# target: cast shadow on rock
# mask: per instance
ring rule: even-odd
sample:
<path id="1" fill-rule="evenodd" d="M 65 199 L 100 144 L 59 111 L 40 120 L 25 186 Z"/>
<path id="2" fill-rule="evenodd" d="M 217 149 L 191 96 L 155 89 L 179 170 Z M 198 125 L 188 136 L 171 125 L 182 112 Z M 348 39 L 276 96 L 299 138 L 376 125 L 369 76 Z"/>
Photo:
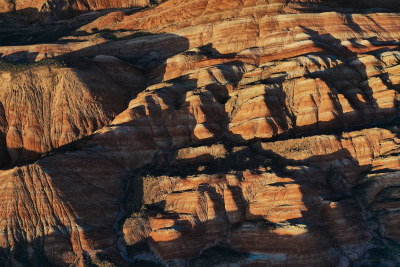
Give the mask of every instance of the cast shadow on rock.
<path id="1" fill-rule="evenodd" d="M 204 221 L 194 218 L 196 222 L 193 229 L 193 221 L 186 220 L 174 211 L 165 211 L 165 202 L 155 204 L 157 208 L 150 209 L 148 216 L 159 216 L 175 221 L 173 228 L 180 233 L 180 238 L 167 241 L 154 241 L 150 236 L 146 241 L 167 260 L 177 258 L 192 259 L 191 263 L 195 264 L 199 256 L 208 243 L 218 243 L 217 247 L 212 247 L 211 251 L 221 246 L 227 248 L 229 253 L 240 255 L 236 260 L 244 260 L 254 253 L 284 253 L 289 257 L 296 258 L 308 253 L 321 256 L 315 256 L 316 263 L 326 263 L 326 257 L 330 257 L 331 263 L 339 262 L 341 256 L 348 257 L 342 252 L 343 238 L 336 223 L 332 218 L 338 212 L 328 204 L 334 201 L 338 205 L 350 205 L 354 208 L 351 219 L 346 213 L 341 215 L 348 223 L 349 230 L 355 228 L 359 230 L 359 235 L 353 238 L 362 243 L 370 239 L 369 233 L 362 221 L 362 210 L 353 198 L 351 188 L 345 185 L 349 183 L 343 175 L 334 176 L 339 179 L 332 182 L 332 173 L 340 174 L 343 170 L 335 169 L 336 160 L 346 162 L 355 170 L 360 171 L 361 167 L 345 148 L 328 155 L 315 156 L 299 161 L 288 159 L 271 151 L 263 151 L 257 155 L 254 151 L 248 154 L 249 158 L 245 166 L 235 168 L 235 161 L 228 167 L 231 157 L 219 163 L 223 167 L 203 172 L 194 170 L 186 175 L 194 177 L 203 174 L 215 176 L 221 175 L 221 180 L 226 173 L 239 175 L 245 169 L 253 171 L 257 174 L 259 167 L 271 168 L 274 173 L 283 178 L 290 179 L 290 182 L 273 183 L 268 186 L 281 188 L 285 191 L 287 187 L 296 185 L 300 188 L 302 204 L 306 207 L 301 210 L 301 216 L 287 220 L 288 224 L 293 226 L 302 225 L 307 229 L 305 234 L 285 235 L 278 234 L 274 231 L 282 227 L 282 223 L 275 223 L 268 220 L 268 214 L 262 215 L 253 214 L 249 209 L 249 200 L 245 198 L 243 188 L 239 186 L 228 187 L 234 194 L 233 200 L 236 207 L 241 207 L 241 221 L 233 224 L 229 224 L 229 219 L 238 217 L 238 211 L 225 211 L 224 201 L 214 188 L 206 182 L 191 190 L 207 195 L 212 204 L 214 211 L 218 215 L 216 219 Z M 308 174 L 308 168 L 321 168 L 332 170 L 327 173 Z M 258 242 L 245 245 L 240 243 L 253 236 L 258 236 Z M 220 255 L 219 259 L 224 263 L 229 262 L 229 258 Z M 336 250 L 338 254 L 327 252 L 332 249 Z M 204 259 L 213 262 L 214 258 Z M 288 168 L 295 165 L 300 168 Z M 168 250 L 175 247 L 182 249 Z M 226 240 L 230 235 L 230 242 Z M 229 248 L 228 243 L 234 246 Z M 369 168 L 368 165 L 361 168 Z"/>
<path id="2" fill-rule="evenodd" d="M 291 164 L 296 164 L 303 165 L 303 162 L 294 161 L 283 157 L 272 152 L 260 155 L 260 158 L 268 159 L 268 165 L 277 173 L 291 178 L 294 183 L 298 184 L 302 194 L 302 200 L 307 208 L 307 211 L 302 211 L 302 217 L 293 219 L 306 224 L 310 223 L 310 231 L 306 240 L 318 247 L 323 240 L 326 247 L 332 244 L 337 245 L 334 239 L 322 229 L 321 224 L 313 225 L 314 219 L 319 222 L 319 215 L 311 211 L 316 207 L 316 211 L 325 208 L 324 204 L 312 197 L 315 193 L 314 188 L 318 192 L 319 188 L 328 188 L 326 179 L 315 181 L 309 186 L 309 179 L 301 179 L 303 174 L 295 172 L 287 172 L 283 166 Z M 142 47 L 139 53 L 130 58 L 124 59 L 134 65 L 139 61 L 138 67 L 142 67 L 145 72 L 148 71 L 146 66 L 151 66 L 149 70 L 158 64 L 152 62 L 161 62 L 172 55 L 185 51 L 189 48 L 189 43 L 187 39 L 182 37 L 170 34 L 168 39 L 175 45 L 174 47 L 162 45 L 160 44 L 166 40 L 153 36 L 150 37 L 155 44 L 150 47 Z M 74 169 L 74 175 L 69 174 L 59 173 L 57 178 L 53 181 L 55 188 L 61 192 L 69 192 L 61 196 L 63 202 L 68 203 L 75 212 L 77 218 L 84 218 L 87 212 L 91 210 L 90 203 L 82 203 L 75 199 L 77 197 L 67 188 L 82 187 L 80 177 L 85 177 L 85 170 L 90 170 L 95 169 L 93 165 L 89 166 L 82 166 L 82 170 L 75 171 L 74 166 L 81 158 L 76 157 L 69 167 L 63 166 L 67 168 Z M 102 206 L 102 210 L 112 210 L 119 211 L 119 196 L 112 196 L 104 192 L 103 188 L 93 184 L 88 186 L 94 191 L 84 193 L 91 194 L 93 199 L 105 199 L 110 200 Z M 77 59 L 75 60 L 80 60 L 82 56 L 91 57 L 95 56 L 99 53 L 118 57 L 119 55 L 112 52 L 108 53 L 111 43 L 107 42 L 99 45 L 77 51 L 66 56 Z M 268 222 L 262 216 L 258 218 L 262 223 L 261 229 L 267 233 L 269 238 L 277 238 L 281 247 L 274 248 L 278 251 L 286 244 L 291 243 L 292 237 L 276 235 L 275 233 L 271 233 L 271 229 L 278 226 Z M 98 240 L 97 234 L 106 230 L 112 229 L 115 221 L 109 219 L 104 227 L 97 227 L 96 223 L 92 221 L 88 227 L 90 231 L 86 232 L 88 240 Z M 216 139 L 223 138 L 226 129 L 221 129 L 221 126 L 217 124 L 204 125 L 210 133 L 213 133 Z M 343 154 L 350 158 L 350 153 L 342 150 L 339 154 L 319 156 L 307 160 L 312 161 L 323 162 L 334 158 L 340 158 Z M 43 165 L 50 170 L 53 174 L 57 172 L 58 164 L 55 157 L 50 156 L 44 159 Z M 217 206 L 221 206 L 221 200 L 212 187 L 204 185 L 198 189 L 216 197 L 211 200 Z M 184 243 L 194 239 L 199 239 L 199 244 L 203 243 L 206 236 L 193 236 L 188 239 L 184 234 L 181 239 L 169 241 L 170 242 Z M 249 166 L 228 166 L 218 170 L 218 172 L 236 171 L 248 168 Z M 207 119 L 211 121 L 214 116 L 227 122 L 228 114 L 211 114 L 206 114 Z M 208 225 L 216 225 L 220 223 L 220 220 L 212 221 L 212 220 L 198 225 L 200 233 Z M 329 192 L 337 202 L 348 198 L 347 191 L 344 196 L 337 196 L 335 192 Z M 182 220 L 179 226 L 188 231 L 189 235 L 197 231 L 190 232 L 189 225 L 187 221 Z M 243 201 L 243 194 L 239 194 L 241 189 L 238 187 L 233 190 L 239 195 L 235 200 L 238 203 Z M 202 102 L 210 101 L 210 97 L 199 91 L 199 97 Z M 210 91 L 215 90 L 222 91 L 222 96 L 228 95 L 224 88 L 216 88 L 208 87 Z M 256 171 L 258 159 L 248 160 L 248 164 L 255 164 L 256 166 L 251 166 Z M 196 88 L 198 80 L 188 80 L 187 83 Z M 108 164 L 112 165 L 113 163 L 100 160 L 94 163 L 101 165 Z M 194 175 L 198 173 L 196 170 L 190 170 L 187 175 Z M 215 170 L 209 169 L 206 173 L 213 174 Z M 69 154 L 69 158 L 77 156 L 77 154 Z M 223 233 L 227 233 L 230 229 L 222 229 Z M 237 138 L 244 142 L 242 137 L 238 134 Z M 285 187 L 285 183 L 274 186 Z M 159 203 L 159 207 L 162 211 L 163 203 Z M 164 74 L 161 69 L 160 75 L 162 76 L 166 73 L 164 68 Z M 137 58 L 145 58 L 144 63 Z M 149 104 L 154 104 L 153 100 L 149 99 Z M 109 235 L 113 235 L 113 231 L 108 231 Z M 103 159 L 101 154 L 95 156 Z M 65 181 L 72 183 L 66 186 Z M 224 97 L 220 97 L 220 101 L 223 102 Z M 139 191 L 137 197 L 142 197 Z M 300 241 L 305 236 L 299 236 Z M 157 40 L 159 49 L 157 52 Z M 82 77 L 83 81 L 88 77 Z M 252 159 L 252 153 L 248 156 Z M 354 168 L 357 168 L 357 164 L 354 164 Z M 79 222 L 83 225 L 87 222 Z M 199 252 L 202 250 L 199 245 Z M 136 49 L 132 49 L 133 54 Z M 128 126 L 128 124 L 118 126 Z M 84 155 L 81 160 L 85 160 Z M 92 216 L 96 217 L 95 212 Z M 222 123 L 224 128 L 226 124 Z M 237 158 L 241 158 L 238 154 Z M 111 176 L 116 180 L 115 176 Z M 100 183 L 103 181 L 96 181 Z M 356 162 L 353 158 L 352 161 Z"/>

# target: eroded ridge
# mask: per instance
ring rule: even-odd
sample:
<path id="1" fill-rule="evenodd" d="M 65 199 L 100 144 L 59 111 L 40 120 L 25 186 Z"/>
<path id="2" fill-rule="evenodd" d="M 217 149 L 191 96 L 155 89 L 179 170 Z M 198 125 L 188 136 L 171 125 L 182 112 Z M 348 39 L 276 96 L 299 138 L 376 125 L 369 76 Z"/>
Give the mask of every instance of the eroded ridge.
<path id="1" fill-rule="evenodd" d="M 6 266 L 83 266 L 190 265 L 199 266 L 216 264 L 299 266 L 336 266 L 394 264 L 399 261 L 400 238 L 397 224 L 399 217 L 399 125 L 400 53 L 399 49 L 400 15 L 381 9 L 392 5 L 391 1 L 380 1 L 377 9 L 363 9 L 374 2 L 306 1 L 242 1 L 171 0 L 161 3 L 146 3 L 147 8 L 91 12 L 68 19 L 49 22 L 41 30 L 36 23 L 27 26 L 24 37 L 13 34 L 8 20 L 18 18 L 8 13 L 0 35 L 15 38 L 0 48 L 0 144 L 1 150 L 0 197 L 0 262 Z M 57 29 L 57 38 L 47 39 L 43 29 Z M 121 4 L 103 3 L 117 9 Z"/>

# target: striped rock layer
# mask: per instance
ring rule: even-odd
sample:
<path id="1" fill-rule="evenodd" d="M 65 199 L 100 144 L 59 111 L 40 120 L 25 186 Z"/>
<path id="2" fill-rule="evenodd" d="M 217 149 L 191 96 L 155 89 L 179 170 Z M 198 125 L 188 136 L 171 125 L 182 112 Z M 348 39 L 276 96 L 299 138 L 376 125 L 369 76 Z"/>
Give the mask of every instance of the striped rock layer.
<path id="1" fill-rule="evenodd" d="M 0 266 L 135 266 L 139 265 L 202 266 L 206 265 L 315 266 L 389 266 L 399 262 L 400 176 L 399 97 L 400 89 L 400 14 L 384 8 L 394 7 L 394 1 L 260 1 L 169 0 L 147 8 L 93 12 L 40 27 L 36 24 L 9 24 L 10 14 L 3 19 L 0 76 Z M 87 4 L 100 9 L 125 7 L 123 3 L 100 2 Z"/>

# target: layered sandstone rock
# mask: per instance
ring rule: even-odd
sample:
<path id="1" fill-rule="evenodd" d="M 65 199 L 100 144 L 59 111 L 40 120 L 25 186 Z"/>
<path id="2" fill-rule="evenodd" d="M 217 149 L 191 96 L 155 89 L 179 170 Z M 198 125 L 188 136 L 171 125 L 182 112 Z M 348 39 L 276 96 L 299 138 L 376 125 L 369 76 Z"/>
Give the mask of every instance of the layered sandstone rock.
<path id="1" fill-rule="evenodd" d="M 39 18 L 44 22 L 50 18 L 47 17 L 51 16 L 54 18 L 61 18 L 70 17 L 77 14 L 93 10 L 100 10 L 114 8 L 120 8 L 143 7 L 147 6 L 151 4 L 149 0 L 104 0 L 100 1 L 96 0 L 78 0 L 74 1 L 58 0 L 41 0 L 37 1 L 29 0 L 15 0 L 11 1 L 7 0 L 0 0 L 0 13 L 19 13 L 27 17 L 32 20 Z"/>
<path id="2" fill-rule="evenodd" d="M 365 192 L 352 194 L 353 188 L 365 187 L 354 179 L 367 169 L 372 168 L 384 157 L 392 162 L 391 169 L 396 172 L 400 166 L 400 162 L 397 156 L 387 156 L 387 151 L 397 147 L 397 132 L 380 129 L 372 129 L 359 132 L 353 132 L 340 136 L 320 136 L 269 143 L 259 143 L 249 148 L 237 148 L 228 153 L 222 145 L 217 153 L 224 156 L 220 163 L 223 167 L 210 164 L 216 160 L 205 157 L 214 155 L 217 147 L 199 147 L 188 155 L 186 147 L 178 152 L 180 174 L 184 174 L 182 164 L 189 164 L 192 168 L 187 178 L 160 176 L 140 176 L 133 178 L 142 180 L 143 194 L 143 204 L 147 206 L 147 211 L 140 217 L 133 216 L 126 221 L 123 229 L 124 237 L 130 245 L 146 239 L 154 253 L 164 260 L 197 256 L 204 249 L 213 245 L 217 242 L 228 244 L 234 249 L 248 253 L 247 258 L 241 260 L 242 264 L 255 261 L 271 264 L 285 265 L 289 264 L 300 265 L 304 264 L 319 265 L 326 263 L 327 257 L 334 266 L 344 261 L 350 262 L 359 260 L 365 251 L 376 249 L 367 244 L 374 239 L 393 238 L 396 234 L 389 230 L 396 217 L 395 212 L 385 216 L 375 215 L 383 225 L 376 230 L 380 233 L 375 236 L 364 223 L 365 212 L 356 200 L 364 197 Z M 197 161 L 193 162 L 192 155 L 198 153 Z M 142 227 L 131 227 L 140 221 Z M 397 202 L 389 202 L 387 206 L 393 206 Z M 194 168 L 204 163 L 205 168 Z M 257 254 L 260 260 L 255 260 L 253 254 Z M 387 179 L 397 176 L 386 174 Z M 375 193 L 384 191 L 384 186 Z M 379 214 L 372 210 L 372 214 Z"/>
<path id="3" fill-rule="evenodd" d="M 114 70 L 118 70 L 115 80 L 104 77 L 109 70 L 102 68 L 105 60 L 98 56 L 93 62 L 81 63 L 81 67 L 73 68 L 50 62 L 49 65 L 40 66 L 19 64 L 6 64 L 0 72 L 1 82 L 0 89 L 0 98 L 2 113 L 1 125 L 2 129 L 2 148 L 5 152 L 1 162 L 3 166 L 9 163 L 8 159 L 13 163 L 35 160 L 41 155 L 93 133 L 96 130 L 109 123 L 112 118 L 122 110 L 129 95 L 145 84 L 146 80 L 142 73 L 131 66 L 114 62 Z M 122 78 L 134 73 L 135 78 L 126 79 Z M 119 80 L 126 80 L 120 83 Z"/>
<path id="4" fill-rule="evenodd" d="M 75 26 L 51 43 L 0 47 L 1 58 L 24 69 L 1 69 L 0 139 L 4 162 L 18 163 L 0 173 L 0 262 L 5 265 L 41 265 L 74 266 L 114 264 L 120 266 L 140 264 L 194 265 L 199 266 L 220 264 L 298 266 L 340 266 L 397 263 L 400 235 L 396 225 L 399 215 L 399 119 L 399 57 L 400 16 L 383 10 L 359 10 L 357 2 L 349 3 L 344 10 L 341 1 L 244 1 L 170 0 L 149 9 L 88 14 L 65 22 Z M 63 66 L 49 66 L 47 57 L 68 62 Z M 123 3 L 93 3 L 87 5 L 122 7 Z M 52 25 L 61 29 L 66 25 L 59 22 Z M 28 164 L 48 152 L 41 160 Z M 383 1 L 380 6 L 392 3 Z"/>

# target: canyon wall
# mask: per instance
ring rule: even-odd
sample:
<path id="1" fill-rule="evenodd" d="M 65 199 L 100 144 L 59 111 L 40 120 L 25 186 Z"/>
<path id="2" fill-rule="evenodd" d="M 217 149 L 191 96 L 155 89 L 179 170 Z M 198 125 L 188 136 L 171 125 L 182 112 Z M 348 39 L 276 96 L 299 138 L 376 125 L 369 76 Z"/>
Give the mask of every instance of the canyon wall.
<path id="1" fill-rule="evenodd" d="M 0 37 L 6 45 L 0 46 L 0 164 L 0 264 L 6 266 L 136 266 L 142 265 L 193 266 L 215 265 L 310 266 L 391 266 L 399 262 L 400 234 L 398 230 L 400 169 L 399 95 L 400 85 L 400 15 L 381 8 L 393 6 L 391 1 L 342 3 L 338 1 L 260 1 L 170 0 L 141 10 L 120 10 L 85 14 L 44 26 L 9 23 L 5 18 Z M 88 3 L 96 7 L 123 7 L 124 3 Z M 55 32 L 57 37 L 49 38 L 45 32 Z"/>

